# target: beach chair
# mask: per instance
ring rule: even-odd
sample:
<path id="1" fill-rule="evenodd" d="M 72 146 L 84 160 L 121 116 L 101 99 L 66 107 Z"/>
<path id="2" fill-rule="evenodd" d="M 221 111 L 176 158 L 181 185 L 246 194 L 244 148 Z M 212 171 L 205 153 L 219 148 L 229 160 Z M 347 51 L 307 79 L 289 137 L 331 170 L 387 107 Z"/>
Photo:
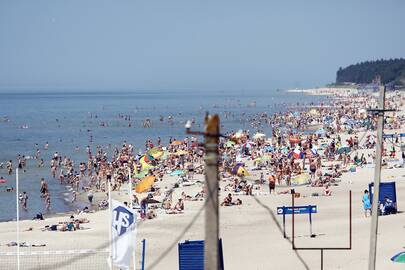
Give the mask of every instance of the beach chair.
<path id="1" fill-rule="evenodd" d="M 179 270 L 204 270 L 204 240 L 192 241 L 187 240 L 183 243 L 178 243 L 179 265 Z M 218 243 L 219 247 L 219 256 L 220 256 L 219 260 L 220 268 L 218 269 L 224 270 L 223 250 L 222 247 L 222 239 L 219 239 Z"/>

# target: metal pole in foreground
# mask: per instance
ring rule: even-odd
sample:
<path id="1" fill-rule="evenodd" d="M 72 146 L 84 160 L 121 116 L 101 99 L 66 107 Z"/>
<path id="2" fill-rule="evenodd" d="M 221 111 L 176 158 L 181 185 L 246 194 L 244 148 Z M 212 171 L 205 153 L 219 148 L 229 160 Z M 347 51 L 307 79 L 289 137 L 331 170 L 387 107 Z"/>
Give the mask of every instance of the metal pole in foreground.
<path id="1" fill-rule="evenodd" d="M 109 217 L 108 215 L 109 221 L 108 223 L 109 227 L 109 266 L 111 270 L 113 268 L 112 255 L 112 207 L 111 188 L 111 180 L 108 180 L 108 205 Z"/>
<path id="2" fill-rule="evenodd" d="M 219 132 L 219 115 L 207 115 L 205 119 L 206 130 L 205 141 L 205 181 L 206 193 L 205 226 L 204 267 L 205 270 L 219 270 L 219 252 L 218 248 L 219 230 L 219 207 L 218 190 L 219 186 L 218 169 L 218 154 Z"/>
<path id="3" fill-rule="evenodd" d="M 384 118 L 385 102 L 385 86 L 380 86 L 379 106 L 377 128 L 377 135 L 376 154 L 375 163 L 374 184 L 374 188 L 372 206 L 372 212 L 371 227 L 370 238 L 369 261 L 369 270 L 375 270 L 376 258 L 377 241 L 378 223 L 378 218 L 379 196 L 380 191 L 381 169 L 382 154 L 383 140 Z"/>
<path id="4" fill-rule="evenodd" d="M 19 221 L 19 183 L 19 171 L 17 167 L 16 172 L 16 212 L 17 218 L 16 216 L 17 236 L 17 270 L 20 270 L 20 241 L 19 236 L 20 232 Z"/>

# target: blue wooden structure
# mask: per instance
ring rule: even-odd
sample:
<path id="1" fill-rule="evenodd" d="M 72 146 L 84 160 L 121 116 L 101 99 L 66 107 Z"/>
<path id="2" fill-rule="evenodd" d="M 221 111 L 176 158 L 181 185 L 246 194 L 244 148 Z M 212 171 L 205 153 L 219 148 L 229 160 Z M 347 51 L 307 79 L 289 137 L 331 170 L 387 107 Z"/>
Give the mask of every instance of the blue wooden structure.
<path id="1" fill-rule="evenodd" d="M 179 264 L 179 270 L 204 270 L 204 241 L 200 240 L 198 241 L 187 241 L 178 244 Z M 224 268 L 223 254 L 222 243 L 222 239 L 219 239 L 219 253 L 220 259 L 219 257 L 220 269 L 223 270 Z"/>

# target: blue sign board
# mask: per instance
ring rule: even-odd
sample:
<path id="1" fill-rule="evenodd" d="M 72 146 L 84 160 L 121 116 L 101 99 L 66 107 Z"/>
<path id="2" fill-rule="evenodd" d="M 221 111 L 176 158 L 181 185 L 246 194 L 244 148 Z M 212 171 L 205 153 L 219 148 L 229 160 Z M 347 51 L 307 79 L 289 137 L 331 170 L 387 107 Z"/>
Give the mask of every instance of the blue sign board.
<path id="1" fill-rule="evenodd" d="M 284 238 L 286 238 L 285 223 L 285 217 L 286 215 L 297 214 L 308 214 L 309 216 L 310 229 L 310 233 L 311 237 L 313 236 L 312 229 L 312 215 L 313 213 L 317 213 L 317 206 L 315 205 L 309 205 L 305 206 L 300 206 L 288 207 L 284 206 L 280 207 L 277 207 L 277 214 L 279 215 L 283 215 L 283 224 Z"/>
<path id="2" fill-rule="evenodd" d="M 302 214 L 317 213 L 317 206 L 315 205 L 309 205 L 307 206 L 294 206 L 294 214 Z M 293 207 L 288 207 L 282 206 L 284 207 L 277 207 L 277 214 L 279 215 L 283 215 L 292 214 L 293 212 Z"/>

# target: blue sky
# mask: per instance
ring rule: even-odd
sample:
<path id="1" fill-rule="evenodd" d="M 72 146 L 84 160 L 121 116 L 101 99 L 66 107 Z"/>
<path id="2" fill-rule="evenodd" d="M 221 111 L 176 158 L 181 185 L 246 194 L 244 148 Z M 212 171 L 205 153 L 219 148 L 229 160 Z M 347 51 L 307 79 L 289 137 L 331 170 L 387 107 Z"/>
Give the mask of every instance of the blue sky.
<path id="1" fill-rule="evenodd" d="M 337 68 L 361 61 L 385 58 L 405 57 L 405 1 L 342 0 L 338 1 L 291 1 L 185 0 L 29 0 L 25 1 L 3 0 L 0 4 L 0 92 L 15 89 L 137 89 L 148 90 L 181 89 L 198 91 L 203 90 L 262 90 L 317 86 L 334 81 Z"/>

